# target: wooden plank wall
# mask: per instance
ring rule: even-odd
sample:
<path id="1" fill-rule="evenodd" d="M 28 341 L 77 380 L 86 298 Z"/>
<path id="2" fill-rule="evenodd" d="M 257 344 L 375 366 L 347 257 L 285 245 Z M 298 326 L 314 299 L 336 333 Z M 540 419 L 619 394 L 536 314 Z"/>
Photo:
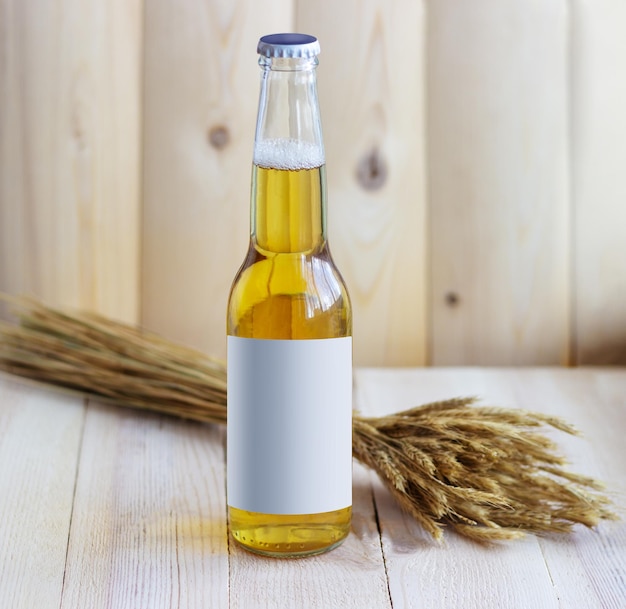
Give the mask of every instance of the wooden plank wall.
<path id="1" fill-rule="evenodd" d="M 232 280 L 245 255 L 249 239 L 250 173 L 259 84 L 259 71 L 256 61 L 256 40 L 268 30 L 291 30 L 293 21 L 292 0 L 261 3 L 250 0 L 223 2 L 156 0 L 146 4 L 145 16 L 144 163 L 143 188 L 142 320 L 145 325 L 172 338 L 217 355 L 225 355 L 225 326 L 227 298 Z"/>
<path id="2" fill-rule="evenodd" d="M 569 234 L 567 119 L 568 88 L 567 75 L 567 15 L 564 1 L 522 2 L 518 0 L 477 0 L 461 3 L 456 0 L 440 0 L 430 4 L 428 47 L 429 171 L 431 223 L 432 311 L 432 361 L 436 364 L 465 363 L 492 364 L 502 360 L 512 364 L 568 363 L 570 319 Z"/>
<path id="3" fill-rule="evenodd" d="M 346 279 L 354 308 L 354 361 L 369 365 L 416 365 L 424 363 L 427 357 L 426 298 L 427 253 L 424 74 L 425 66 L 425 15 L 422 0 L 376 0 L 339 2 L 323 0 L 313 3 L 302 0 L 298 3 L 296 29 L 315 32 L 323 45 L 318 71 L 321 107 L 327 152 L 329 203 L 329 240 L 335 261 Z M 336 24 L 351 24 L 344 28 Z"/>
<path id="4" fill-rule="evenodd" d="M 254 47 L 261 33 L 294 29 L 315 33 L 322 43 L 319 83 L 328 163 L 330 246 L 350 288 L 355 310 L 355 362 L 360 365 L 484 364 L 489 365 L 626 363 L 626 69 L 626 10 L 621 0 L 524 0 L 370 0 L 266 1 L 169 0 L 96 2 L 0 0 L 0 291 L 35 293 L 49 302 L 89 308 L 143 325 L 218 356 L 225 354 L 224 313 L 229 286 L 247 246 L 250 165 L 259 80 Z"/>
<path id="5" fill-rule="evenodd" d="M 626 363 L 626 110 L 626 3 L 616 0 L 597 0 L 593 3 L 574 0 L 571 7 L 572 27 L 572 47 L 571 132 L 572 152 L 571 190 L 574 213 L 573 228 L 573 261 L 575 288 L 572 298 L 575 310 L 574 355 L 578 362 L 599 364 Z"/>
<path id="6" fill-rule="evenodd" d="M 141 65 L 143 16 L 141 0 L 113 0 L 105 2 L 74 0 L 31 2 L 1 0 L 0 5 L 0 290 L 15 293 L 32 293 L 52 303 L 88 308 L 128 321 L 138 321 L 139 306 L 140 176 Z"/>

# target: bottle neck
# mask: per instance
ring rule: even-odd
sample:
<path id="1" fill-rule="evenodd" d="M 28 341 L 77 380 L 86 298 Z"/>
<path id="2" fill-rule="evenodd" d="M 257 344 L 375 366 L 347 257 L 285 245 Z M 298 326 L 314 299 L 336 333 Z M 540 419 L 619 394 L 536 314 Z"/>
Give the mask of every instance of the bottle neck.
<path id="1" fill-rule="evenodd" d="M 324 152 L 316 84 L 317 58 L 261 58 L 259 62 L 262 68 L 261 89 L 254 152 L 251 210 L 251 229 L 253 242 L 262 250 L 275 253 L 304 252 L 321 248 L 325 241 L 326 188 L 324 170 Z"/>

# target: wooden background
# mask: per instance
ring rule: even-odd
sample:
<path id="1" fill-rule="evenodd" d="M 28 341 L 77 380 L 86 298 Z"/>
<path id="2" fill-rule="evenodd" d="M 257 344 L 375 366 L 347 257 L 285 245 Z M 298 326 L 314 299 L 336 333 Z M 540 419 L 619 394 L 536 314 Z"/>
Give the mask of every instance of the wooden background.
<path id="1" fill-rule="evenodd" d="M 318 74 L 328 162 L 330 244 L 351 292 L 355 313 L 355 363 L 362 365 L 481 364 L 485 365 L 626 363 L 626 3 L 622 0 L 289 0 L 56 0 L 0 0 L 0 291 L 36 294 L 50 303 L 88 308 L 144 326 L 219 356 L 225 354 L 225 309 L 229 286 L 247 248 L 250 169 L 259 80 L 255 49 L 260 34 L 298 29 L 318 36 L 323 47 Z"/>

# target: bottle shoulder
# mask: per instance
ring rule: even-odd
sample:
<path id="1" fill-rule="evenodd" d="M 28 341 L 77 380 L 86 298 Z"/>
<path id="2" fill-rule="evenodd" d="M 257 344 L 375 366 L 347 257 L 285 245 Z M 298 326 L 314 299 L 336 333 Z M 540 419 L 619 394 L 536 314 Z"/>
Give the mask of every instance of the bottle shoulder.
<path id="1" fill-rule="evenodd" d="M 331 257 L 327 247 L 311 252 L 285 253 L 274 254 L 260 250 L 252 245 L 233 283 L 228 306 L 228 330 L 230 334 L 271 338 L 316 338 L 347 336 L 351 334 L 352 315 L 350 301 L 345 284 Z"/>
<path id="2" fill-rule="evenodd" d="M 252 244 L 233 282 L 233 289 L 240 284 L 255 284 L 261 281 L 271 293 L 281 293 L 328 287 L 329 289 L 343 291 L 347 294 L 345 283 L 333 260 L 327 245 L 311 251 L 303 252 L 275 253 L 264 251 Z"/>

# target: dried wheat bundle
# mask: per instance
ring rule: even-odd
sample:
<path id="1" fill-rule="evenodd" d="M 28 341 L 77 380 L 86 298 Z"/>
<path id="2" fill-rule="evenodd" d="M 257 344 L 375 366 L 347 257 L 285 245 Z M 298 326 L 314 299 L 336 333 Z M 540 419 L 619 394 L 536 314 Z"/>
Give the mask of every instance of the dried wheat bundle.
<path id="1" fill-rule="evenodd" d="M 430 534 L 439 539 L 446 523 L 467 537 L 482 541 L 516 538 L 527 532 L 569 532 L 576 522 L 593 528 L 601 519 L 615 519 L 608 498 L 597 492 L 602 488 L 595 480 L 568 472 L 553 442 L 539 432 L 545 425 L 573 435 L 576 431 L 560 419 L 524 411 L 476 406 L 472 398 L 448 400 L 377 418 L 353 417 L 353 456 L 377 472 L 398 501 Z M 0 369 L 32 379 L 97 395 L 123 406 L 128 406 L 210 423 L 226 423 L 226 371 L 224 363 L 135 328 L 92 314 L 71 314 L 46 307 L 30 298 L 4 298 L 13 302 L 20 325 L 0 325 Z"/>

